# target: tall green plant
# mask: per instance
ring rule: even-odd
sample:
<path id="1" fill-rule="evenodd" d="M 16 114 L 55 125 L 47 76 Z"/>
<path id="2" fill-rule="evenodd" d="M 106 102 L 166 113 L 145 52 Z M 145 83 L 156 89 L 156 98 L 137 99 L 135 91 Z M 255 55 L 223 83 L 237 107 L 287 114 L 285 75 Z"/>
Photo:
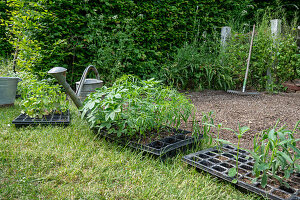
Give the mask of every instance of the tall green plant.
<path id="1" fill-rule="evenodd" d="M 240 142 L 243 135 L 244 134 L 250 130 L 250 128 L 246 126 L 242 127 L 239 124 L 238 131 L 239 132 L 237 132 L 232 129 L 228 128 L 222 128 L 222 129 L 231 131 L 232 132 L 237 136 L 238 140 L 237 146 L 231 143 L 228 141 L 221 139 L 215 139 L 217 142 L 225 144 L 230 144 L 236 147 L 237 149 L 237 153 L 235 157 L 236 159 L 236 166 L 232 168 L 230 168 L 228 172 L 228 176 L 235 178 L 231 181 L 234 183 L 237 183 L 239 176 L 238 172 L 239 166 L 238 161 L 239 163 L 239 150 L 241 149 L 240 146 Z M 220 128 L 219 126 L 218 129 Z"/>
<path id="2" fill-rule="evenodd" d="M 215 31 L 212 37 L 206 37 L 204 32 L 204 38 L 195 38 L 194 42 L 190 44 L 186 43 L 183 47 L 178 49 L 177 52 L 174 56 L 174 62 L 168 65 L 163 68 L 162 72 L 167 82 L 179 88 L 185 89 L 189 88 L 202 90 L 205 89 L 221 89 L 225 90 L 233 86 L 231 75 L 232 74 L 231 69 L 227 66 L 222 64 L 222 57 L 220 53 L 220 46 L 219 35 Z"/>

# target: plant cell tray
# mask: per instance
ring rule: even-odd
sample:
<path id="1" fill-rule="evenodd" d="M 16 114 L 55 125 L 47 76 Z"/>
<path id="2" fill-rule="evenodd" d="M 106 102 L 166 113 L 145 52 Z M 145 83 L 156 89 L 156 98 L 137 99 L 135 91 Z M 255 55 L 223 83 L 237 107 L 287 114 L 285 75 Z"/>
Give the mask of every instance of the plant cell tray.
<path id="1" fill-rule="evenodd" d="M 168 157 L 170 157 L 175 156 L 178 151 L 183 151 L 196 144 L 201 141 L 202 135 L 197 137 L 190 136 L 191 132 L 189 131 L 178 129 L 171 128 L 171 131 L 175 133 L 172 136 L 168 136 L 158 140 L 151 141 L 150 143 L 144 144 L 143 144 L 136 142 L 131 141 L 127 142 L 124 139 L 120 138 L 111 136 L 113 135 L 108 134 L 104 134 L 103 136 L 108 139 L 122 144 L 130 147 L 137 150 L 141 150 L 142 151 L 161 158 L 164 159 Z"/>
<path id="2" fill-rule="evenodd" d="M 66 126 L 70 124 L 70 112 L 68 109 L 67 111 L 60 114 L 54 113 L 54 112 L 48 115 L 45 115 L 41 118 L 32 118 L 25 114 L 21 114 L 16 118 L 12 121 L 12 124 L 16 124 L 14 125 L 17 127 L 32 125 L 62 125 Z"/>
<path id="3" fill-rule="evenodd" d="M 248 155 L 250 154 L 243 150 L 239 150 L 239 160 L 238 164 L 239 168 L 238 180 L 236 184 L 237 185 L 245 189 L 263 196 L 276 200 L 281 200 L 285 199 L 292 200 L 300 200 L 300 173 L 292 174 L 290 179 L 288 180 L 289 188 L 282 186 L 278 185 L 278 181 L 275 179 L 269 178 L 266 187 L 264 188 L 261 187 L 260 182 L 252 183 L 253 176 L 252 171 L 254 164 L 254 159 Z M 236 166 L 236 161 L 235 157 L 237 150 L 234 146 L 227 145 L 222 146 L 222 151 L 218 152 L 217 148 L 211 148 L 187 155 L 182 158 L 183 161 L 190 165 L 207 172 L 224 180 L 231 182 L 233 178 L 228 176 L 228 170 L 231 168 Z"/>

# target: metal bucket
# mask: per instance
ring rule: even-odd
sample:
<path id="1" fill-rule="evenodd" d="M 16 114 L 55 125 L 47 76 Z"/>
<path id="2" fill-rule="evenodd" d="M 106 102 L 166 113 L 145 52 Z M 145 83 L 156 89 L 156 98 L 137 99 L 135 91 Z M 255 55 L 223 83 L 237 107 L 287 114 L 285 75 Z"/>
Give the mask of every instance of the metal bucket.
<path id="1" fill-rule="evenodd" d="M 17 85 L 20 80 L 19 78 L 13 77 L 0 77 L 0 106 L 13 105 L 15 101 L 17 86 Z"/>
<path id="2" fill-rule="evenodd" d="M 76 95 L 83 101 L 90 93 L 95 91 L 96 88 L 101 88 L 103 85 L 103 81 L 99 79 L 99 74 L 97 70 L 94 66 L 88 66 L 85 70 L 80 81 L 76 82 Z M 96 74 L 96 78 L 98 79 L 86 79 L 87 73 L 92 70 Z"/>

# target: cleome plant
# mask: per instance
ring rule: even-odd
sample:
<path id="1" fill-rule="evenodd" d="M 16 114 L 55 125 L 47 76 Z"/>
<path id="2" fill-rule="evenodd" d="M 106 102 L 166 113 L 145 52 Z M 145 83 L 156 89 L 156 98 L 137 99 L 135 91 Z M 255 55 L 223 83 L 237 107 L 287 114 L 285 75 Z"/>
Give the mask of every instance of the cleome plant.
<path id="1" fill-rule="evenodd" d="M 52 84 L 52 79 L 46 79 L 40 80 L 34 75 L 30 73 L 26 72 L 21 72 L 16 75 L 23 80 L 19 83 L 18 91 L 21 95 L 22 99 L 21 104 L 22 109 L 22 113 L 26 113 L 28 116 L 42 118 L 44 114 L 45 116 L 53 112 L 58 113 L 64 112 L 68 109 L 69 103 L 66 98 L 66 94 L 62 91 L 60 86 Z"/>
<path id="2" fill-rule="evenodd" d="M 153 79 L 145 80 L 141 80 L 135 76 L 125 75 L 116 80 L 114 84 L 110 87 L 105 86 L 96 90 L 96 91 L 88 96 L 84 103 L 82 110 L 82 118 L 86 117 L 92 128 L 97 128 L 99 132 L 105 130 L 106 130 L 108 134 L 115 134 L 119 137 L 124 136 L 145 136 L 154 130 L 158 131 L 166 126 L 177 128 L 180 126 L 181 122 L 187 123 L 188 119 L 194 112 L 194 107 L 190 100 L 174 89 L 162 85 L 161 82 Z"/>
<path id="3" fill-rule="evenodd" d="M 278 180 L 280 183 L 288 186 L 285 180 L 290 178 L 290 175 L 295 172 L 300 173 L 300 167 L 299 163 L 300 157 L 300 151 L 296 143 L 299 139 L 295 139 L 295 135 L 300 128 L 299 125 L 300 121 L 297 122 L 294 129 L 292 131 L 285 128 L 284 126 L 276 130 L 279 120 L 275 126 L 264 131 L 256 135 L 254 139 L 254 147 L 253 151 L 249 151 L 254 159 L 255 161 L 253 172 L 256 177 L 253 181 L 260 181 L 262 186 L 265 187 L 267 183 L 268 177 L 272 177 Z"/>

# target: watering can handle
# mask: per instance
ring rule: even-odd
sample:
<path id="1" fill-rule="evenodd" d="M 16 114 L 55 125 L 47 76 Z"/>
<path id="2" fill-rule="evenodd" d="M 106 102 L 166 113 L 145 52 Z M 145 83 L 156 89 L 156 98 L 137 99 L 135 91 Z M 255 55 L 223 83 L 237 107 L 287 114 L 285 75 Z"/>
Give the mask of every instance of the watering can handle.
<path id="1" fill-rule="evenodd" d="M 100 78 L 99 74 L 97 70 L 94 66 L 91 65 L 89 66 L 85 69 L 83 74 L 80 80 L 79 86 L 77 90 L 76 89 L 76 94 L 78 97 L 81 91 L 87 75 L 89 71 L 92 71 L 90 70 L 94 71 L 95 74 L 97 79 L 100 80 Z"/>

